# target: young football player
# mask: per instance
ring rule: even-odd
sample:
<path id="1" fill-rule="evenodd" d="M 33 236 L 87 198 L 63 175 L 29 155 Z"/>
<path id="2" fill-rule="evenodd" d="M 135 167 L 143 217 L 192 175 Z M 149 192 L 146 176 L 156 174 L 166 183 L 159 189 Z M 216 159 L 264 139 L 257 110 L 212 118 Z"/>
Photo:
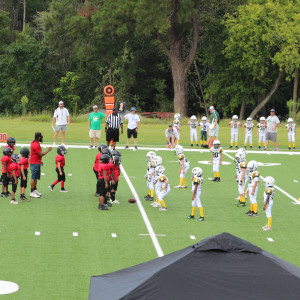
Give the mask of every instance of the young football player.
<path id="1" fill-rule="evenodd" d="M 237 162 L 238 162 L 238 171 L 237 178 L 239 197 L 239 201 L 237 204 L 237 206 L 244 206 L 246 205 L 245 196 L 245 189 L 246 183 L 248 179 L 247 174 L 247 166 L 246 157 L 244 153 L 242 152 L 237 152 L 235 157 Z"/>
<path id="2" fill-rule="evenodd" d="M 260 117 L 260 121 L 257 125 L 257 129 L 258 143 L 259 149 L 261 149 L 261 142 L 263 142 L 263 147 L 265 147 L 266 137 L 266 132 L 265 117 Z"/>
<path id="3" fill-rule="evenodd" d="M 109 189 L 109 177 L 108 173 L 109 168 L 108 164 L 111 157 L 107 154 L 102 154 L 100 160 L 100 162 L 98 166 L 98 180 L 97 184 L 99 185 L 98 189 L 100 194 L 99 197 L 99 204 L 98 209 L 101 210 L 108 210 L 108 209 L 104 202 L 107 192 Z"/>
<path id="4" fill-rule="evenodd" d="M 156 177 L 157 175 L 155 190 L 156 188 L 156 193 L 158 196 L 158 201 L 160 205 L 161 206 L 152 206 L 155 207 L 159 207 L 159 210 L 162 211 L 167 211 L 167 207 L 164 201 L 165 196 L 170 193 L 170 185 L 168 181 L 168 179 L 165 175 L 165 168 L 162 166 L 158 166 L 156 169 Z"/>
<path id="5" fill-rule="evenodd" d="M 113 155 L 113 163 L 114 165 L 112 171 L 113 176 L 114 180 L 112 181 L 110 193 L 110 203 L 113 204 L 118 204 L 120 203 L 117 199 L 116 201 L 115 197 L 118 186 L 119 179 L 120 173 L 121 156 L 115 155 Z"/>
<path id="6" fill-rule="evenodd" d="M 246 150 L 243 148 L 239 148 L 236 153 L 234 161 L 235 163 L 236 174 L 235 177 L 237 184 L 239 184 L 238 175 L 239 177 L 239 168 L 240 162 L 238 158 L 239 158 L 240 152 L 241 154 L 242 152 L 246 159 Z M 240 195 L 238 195 L 238 197 L 234 199 L 236 200 L 240 200 Z M 245 198 L 246 196 L 246 189 L 245 191 Z M 247 177 L 246 178 L 247 180 Z"/>
<path id="7" fill-rule="evenodd" d="M 220 182 L 220 165 L 222 165 L 222 156 L 223 148 L 222 148 L 219 140 L 214 140 L 213 145 L 210 150 L 212 152 L 211 161 L 213 167 L 214 179 L 211 181 Z"/>
<path id="8" fill-rule="evenodd" d="M 254 126 L 252 122 L 252 118 L 248 117 L 250 118 L 247 118 L 246 123 L 244 125 L 245 139 L 244 144 L 244 148 L 246 149 L 247 147 L 247 143 L 249 138 L 250 145 L 250 149 L 252 149 L 252 136 L 253 126 Z"/>
<path id="9" fill-rule="evenodd" d="M 7 139 L 7 143 L 8 147 L 10 147 L 13 151 L 14 153 L 16 141 L 14 137 L 10 137 Z"/>
<path id="10" fill-rule="evenodd" d="M 152 162 L 153 158 L 157 155 L 156 154 L 154 151 L 150 151 L 146 154 L 147 160 L 147 172 L 145 176 L 147 183 L 148 193 L 144 198 L 149 201 L 153 201 L 154 191 L 154 178 L 155 168 L 153 163 Z"/>
<path id="11" fill-rule="evenodd" d="M 20 174 L 19 155 L 17 154 L 12 154 L 11 159 L 12 163 L 10 164 L 10 168 L 9 168 L 12 180 L 12 186 L 11 199 L 10 203 L 13 204 L 18 204 L 18 202 L 15 198 L 15 194 L 17 190 L 18 180 Z"/>
<path id="12" fill-rule="evenodd" d="M 205 147 L 205 148 L 209 147 L 207 145 L 207 135 L 209 127 L 209 122 L 207 120 L 206 116 L 204 116 L 199 124 L 199 125 L 201 128 L 201 137 L 200 141 L 201 147 Z"/>
<path id="13" fill-rule="evenodd" d="M 97 148 L 98 148 L 99 153 L 96 155 L 93 167 L 93 171 L 96 177 L 96 180 L 98 180 L 98 166 L 100 162 L 100 158 L 102 154 L 102 150 L 107 148 L 108 147 L 104 144 L 100 144 Z M 99 191 L 97 189 L 98 185 L 96 182 L 96 189 L 95 196 L 98 197 L 99 197 Z"/>
<path id="14" fill-rule="evenodd" d="M 106 148 L 102 150 L 102 155 L 107 154 L 109 157 L 108 167 L 107 171 L 108 187 L 106 194 L 104 198 L 104 204 L 107 206 L 111 207 L 112 205 L 111 201 L 110 203 L 109 201 L 109 197 L 112 183 L 114 186 L 115 182 L 115 179 L 113 171 L 114 166 L 112 154 L 111 150 L 108 148 Z"/>
<path id="15" fill-rule="evenodd" d="M 289 150 L 291 150 L 291 146 L 293 145 L 293 150 L 295 150 L 295 142 L 296 132 L 295 123 L 294 123 L 292 118 L 288 118 L 288 125 L 287 123 L 286 127 L 288 134 Z M 291 144 L 292 143 L 294 144 Z"/>
<path id="16" fill-rule="evenodd" d="M 175 188 L 187 188 L 186 177 L 185 179 L 188 169 L 189 171 L 190 165 L 185 156 L 183 153 L 183 148 L 181 145 L 177 145 L 175 148 L 175 152 L 177 156 L 180 166 L 178 173 L 180 176 L 180 181 L 178 186 L 175 186 Z"/>
<path id="17" fill-rule="evenodd" d="M 250 210 L 247 212 L 245 214 L 251 217 L 257 217 L 257 197 L 258 185 L 260 174 L 259 170 L 257 172 L 258 167 L 258 163 L 256 161 L 252 160 L 248 163 L 248 171 L 249 169 L 248 177 L 249 181 L 247 191 L 250 201 Z"/>
<path id="18" fill-rule="evenodd" d="M 275 180 L 273 177 L 269 176 L 268 176 L 264 179 L 265 183 L 264 200 L 264 205 L 263 209 L 266 213 L 267 221 L 267 225 L 266 225 L 261 228 L 265 231 L 271 231 L 272 229 L 272 213 L 273 201 L 275 190 L 274 186 L 275 184 Z"/>
<path id="19" fill-rule="evenodd" d="M 2 190 L 1 197 L 7 197 L 11 195 L 8 191 L 8 187 L 11 176 L 10 175 L 10 164 L 12 163 L 11 158 L 12 152 L 13 154 L 13 149 L 9 147 L 5 147 L 3 150 L 3 157 L 1 158 L 2 166 Z"/>
<path id="20" fill-rule="evenodd" d="M 203 209 L 200 198 L 202 186 L 204 181 L 202 177 L 202 173 L 203 173 L 202 169 L 199 167 L 194 167 L 192 171 L 192 190 L 193 194 L 192 199 L 192 210 L 191 214 L 186 218 L 189 219 L 194 219 L 195 215 L 196 207 L 198 207 L 200 212 L 200 217 L 196 220 L 199 221 L 204 221 L 204 214 Z"/>
<path id="21" fill-rule="evenodd" d="M 21 147 L 20 154 L 21 156 L 19 164 L 20 166 L 20 200 L 26 202 L 30 201 L 26 198 L 25 194 L 25 190 L 27 187 L 28 172 L 29 160 L 30 151 L 28 148 L 24 147 L 22 149 Z"/>
<path id="22" fill-rule="evenodd" d="M 65 156 L 67 152 L 66 148 L 62 145 L 57 148 L 57 154 L 55 158 L 56 169 L 57 175 L 57 180 L 54 181 L 52 185 L 48 186 L 50 190 L 50 191 L 54 191 L 54 189 L 55 185 L 59 182 L 61 182 L 61 188 L 60 192 L 68 192 L 64 187 L 64 186 L 66 179 L 64 170 L 65 162 Z"/>
<path id="23" fill-rule="evenodd" d="M 181 129 L 180 128 L 180 114 L 176 113 L 174 116 L 173 127 L 175 130 L 176 134 L 175 138 L 177 139 L 176 142 L 178 144 L 179 144 L 180 136 Z"/>
<path id="24" fill-rule="evenodd" d="M 228 148 L 233 148 L 233 144 L 235 141 L 235 147 L 238 148 L 238 130 L 240 127 L 240 122 L 238 121 L 238 117 L 239 116 L 235 115 L 232 117 L 232 121 L 230 122 L 231 132 L 231 138 L 230 147 Z"/>
<path id="25" fill-rule="evenodd" d="M 159 203 L 158 196 L 159 192 L 160 192 L 157 187 L 158 187 L 157 184 L 158 175 L 157 174 L 155 170 L 153 177 L 154 177 L 153 181 L 156 197 L 156 201 L 150 204 L 151 205 L 154 207 L 159 207 L 162 205 Z M 152 160 L 152 167 L 156 169 L 157 168 L 162 165 L 162 158 L 159 156 L 155 156 Z"/>
<path id="26" fill-rule="evenodd" d="M 197 117 L 194 115 L 193 114 L 190 118 L 189 122 L 188 120 L 188 125 L 190 125 L 190 135 L 191 145 L 189 146 L 193 147 L 193 141 L 195 138 L 196 146 L 199 147 L 197 133 L 197 128 L 198 124 Z"/>

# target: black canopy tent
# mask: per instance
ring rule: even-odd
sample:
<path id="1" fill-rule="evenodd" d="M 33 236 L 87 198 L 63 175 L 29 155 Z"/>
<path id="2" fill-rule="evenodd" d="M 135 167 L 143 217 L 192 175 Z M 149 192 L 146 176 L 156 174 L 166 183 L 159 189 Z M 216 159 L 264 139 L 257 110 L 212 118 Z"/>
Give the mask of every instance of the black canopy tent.
<path id="1" fill-rule="evenodd" d="M 224 300 L 241 299 L 273 299 L 300 299 L 300 268 L 293 265 L 277 257 L 246 241 L 227 233 L 224 233 L 207 238 L 192 246 L 151 261 L 112 273 L 91 277 L 89 296 L 89 300 L 103 299 L 107 300 L 114 299 L 173 299 L 220 299 Z"/>

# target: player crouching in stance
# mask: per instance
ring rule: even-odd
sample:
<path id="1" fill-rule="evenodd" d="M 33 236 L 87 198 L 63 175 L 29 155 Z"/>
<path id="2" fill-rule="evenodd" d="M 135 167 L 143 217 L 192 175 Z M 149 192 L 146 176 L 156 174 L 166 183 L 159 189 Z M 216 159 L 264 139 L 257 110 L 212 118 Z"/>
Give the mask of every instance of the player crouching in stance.
<path id="1" fill-rule="evenodd" d="M 252 118 L 248 117 L 250 118 L 247 118 L 246 123 L 244 125 L 245 139 L 244 143 L 244 147 L 246 150 L 248 140 L 249 138 L 250 145 L 250 149 L 252 149 L 252 136 L 253 126 L 254 126 L 252 122 Z"/>
<path id="2" fill-rule="evenodd" d="M 146 154 L 147 160 L 147 172 L 145 176 L 145 177 L 147 181 L 148 194 L 144 197 L 147 201 L 153 201 L 154 191 L 154 177 L 155 169 L 154 165 L 152 161 L 156 154 L 154 151 L 150 151 Z"/>
<path id="3" fill-rule="evenodd" d="M 66 179 L 64 171 L 65 161 L 65 156 L 67 152 L 66 148 L 63 146 L 59 146 L 57 149 L 57 153 L 58 153 L 55 159 L 57 176 L 58 176 L 57 180 L 54 181 L 52 185 L 48 186 L 50 190 L 50 191 L 54 191 L 53 189 L 58 182 L 61 182 L 61 188 L 60 192 L 69 192 L 64 188 L 64 184 L 66 180 Z"/>
<path id="4" fill-rule="evenodd" d="M 238 166 L 237 176 L 238 190 L 240 196 L 239 197 L 239 201 L 237 204 L 237 206 L 244 206 L 246 205 L 245 196 L 245 189 L 246 183 L 248 179 L 247 174 L 247 167 L 246 156 L 244 152 L 240 151 L 239 150 L 236 154 L 235 158 Z"/>
<path id="5" fill-rule="evenodd" d="M 111 173 L 111 177 L 110 198 L 110 204 L 117 204 L 121 203 L 119 201 L 115 199 L 116 191 L 117 191 L 120 173 L 121 155 L 115 155 L 119 153 L 115 153 L 114 155 L 114 151 L 116 152 L 120 152 L 116 150 L 115 150 L 112 151 L 113 159 L 112 157 L 113 163 L 113 167 Z"/>
<path id="6" fill-rule="evenodd" d="M 220 182 L 220 165 L 222 165 L 222 156 L 223 148 L 221 147 L 220 142 L 219 140 L 214 140 L 213 145 L 210 150 L 212 153 L 211 162 L 213 166 L 214 179 L 211 181 Z"/>
<path id="7" fill-rule="evenodd" d="M 192 185 L 193 185 L 192 189 L 193 193 L 192 200 L 192 210 L 191 215 L 186 218 L 189 219 L 194 219 L 195 215 L 196 207 L 198 207 L 200 211 L 200 218 L 196 220 L 199 221 L 204 221 L 204 214 L 203 209 L 200 198 L 201 193 L 201 189 L 204 181 L 202 177 L 202 173 L 203 173 L 202 169 L 199 167 L 195 167 L 192 171 Z"/>
<path id="8" fill-rule="evenodd" d="M 191 145 L 189 146 L 193 147 L 193 139 L 195 139 L 196 145 L 198 148 L 199 146 L 198 142 L 197 129 L 198 124 L 197 117 L 194 115 L 193 114 L 190 118 L 189 122 L 188 120 L 188 125 L 190 125 L 190 137 Z"/>
<path id="9" fill-rule="evenodd" d="M 12 154 L 11 159 L 12 163 L 10 165 L 10 170 L 12 181 L 12 186 L 11 199 L 10 203 L 13 204 L 18 204 L 18 202 L 19 201 L 15 200 L 15 195 L 17 188 L 18 183 L 18 179 L 20 175 L 20 169 L 19 160 L 20 158 L 18 154 Z"/>
<path id="10" fill-rule="evenodd" d="M 257 172 L 258 164 L 256 161 L 253 160 L 248 163 L 248 168 L 249 172 L 248 176 L 249 180 L 247 192 L 249 194 L 250 204 L 250 210 L 247 212 L 245 214 L 251 217 L 257 217 L 257 206 L 258 208 L 257 201 L 256 197 L 257 198 L 258 185 L 260 174 L 259 170 Z"/>
<path id="11" fill-rule="evenodd" d="M 268 176 L 264 179 L 265 183 L 265 188 L 266 186 L 264 193 L 264 205 L 263 210 L 265 210 L 267 219 L 268 220 L 267 225 L 266 225 L 261 228 L 265 231 L 271 231 L 272 229 L 272 213 L 271 215 L 273 204 L 273 199 L 275 191 L 274 190 L 275 180 L 273 177 L 269 176 Z"/>
<path id="12" fill-rule="evenodd" d="M 165 168 L 162 166 L 158 166 L 156 169 L 156 174 L 157 176 L 155 188 L 156 189 L 156 193 L 158 196 L 158 201 L 160 205 L 158 206 L 154 206 L 153 204 L 153 207 L 159 207 L 159 210 L 162 211 L 167 211 L 167 207 L 164 201 L 165 196 L 170 193 L 170 185 L 168 181 L 168 179 L 165 175 Z"/>
<path id="13" fill-rule="evenodd" d="M 190 167 L 190 165 L 185 156 L 183 153 L 183 148 L 181 145 L 177 145 L 175 148 L 175 152 L 177 156 L 180 166 L 178 173 L 180 176 L 180 181 L 178 186 L 175 186 L 175 188 L 187 188 L 186 177 L 185 179 L 186 174 Z"/>
<path id="14" fill-rule="evenodd" d="M 25 194 L 25 190 L 27 187 L 28 169 L 29 163 L 29 159 L 30 151 L 28 148 L 24 147 L 25 148 L 21 148 L 20 153 L 21 156 L 19 166 L 20 164 L 20 176 L 21 180 L 20 185 L 20 200 L 26 202 L 27 202 L 30 200 L 26 198 Z"/>
<path id="15" fill-rule="evenodd" d="M 288 125 L 287 123 L 286 127 L 288 134 L 289 150 L 291 150 L 292 143 L 291 145 L 292 142 L 293 144 L 293 150 L 295 150 L 295 144 L 296 130 L 295 125 L 292 118 L 288 118 Z"/>
<path id="16" fill-rule="evenodd" d="M 231 138 L 230 147 L 228 148 L 233 148 L 233 144 L 235 141 L 235 147 L 238 148 L 238 130 L 240 127 L 240 122 L 238 122 L 238 116 L 236 115 L 235 114 L 232 118 L 232 120 L 229 125 L 230 125 L 231 129 Z"/>
<path id="17" fill-rule="evenodd" d="M 266 132 L 265 117 L 260 117 L 260 121 L 257 125 L 257 129 L 258 143 L 259 149 L 261 149 L 261 142 L 263 142 L 263 147 L 265 147 L 266 137 Z"/>

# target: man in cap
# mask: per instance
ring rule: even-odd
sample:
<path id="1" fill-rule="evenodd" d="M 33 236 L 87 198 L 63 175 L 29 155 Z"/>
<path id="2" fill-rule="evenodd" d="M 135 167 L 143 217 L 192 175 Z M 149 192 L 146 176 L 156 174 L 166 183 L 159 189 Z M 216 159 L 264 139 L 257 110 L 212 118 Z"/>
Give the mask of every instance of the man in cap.
<path id="1" fill-rule="evenodd" d="M 60 130 L 61 130 L 62 136 L 62 141 L 61 145 L 65 145 L 65 132 L 67 129 L 67 125 L 71 124 L 70 123 L 70 118 L 68 110 L 64 107 L 64 103 L 63 101 L 59 101 L 59 106 L 54 112 L 53 119 L 51 125 L 55 133 L 54 134 L 54 139 L 53 146 L 56 146 L 56 140 Z M 54 124 L 55 120 L 56 122 L 55 128 L 54 129 Z"/>
<path id="2" fill-rule="evenodd" d="M 210 141 L 214 136 L 216 140 L 217 138 L 218 140 L 218 135 L 219 127 L 220 117 L 218 113 L 215 109 L 214 106 L 210 106 L 209 109 L 209 110 L 211 114 L 210 119 L 209 131 L 208 146 L 210 142 Z"/>
<path id="3" fill-rule="evenodd" d="M 112 113 L 108 115 L 107 119 L 106 120 L 106 124 L 105 128 L 107 145 L 108 147 L 112 139 L 113 143 L 113 149 L 115 149 L 116 143 L 117 142 L 119 142 L 119 127 L 121 127 L 121 134 L 123 134 L 123 123 L 122 118 L 118 112 L 116 107 L 114 107 Z"/>
<path id="4" fill-rule="evenodd" d="M 126 114 L 123 118 L 128 120 L 127 135 L 127 142 L 125 148 L 126 149 L 130 148 L 129 147 L 129 143 L 132 135 L 134 139 L 135 149 L 137 149 L 137 137 L 140 120 L 139 116 L 136 113 L 136 109 L 137 108 L 133 107 L 130 109 L 130 113 Z"/>
<path id="5" fill-rule="evenodd" d="M 90 144 L 89 149 L 93 148 L 93 140 L 95 137 L 95 147 L 96 149 L 98 145 L 98 141 L 101 136 L 101 123 L 102 119 L 106 116 L 104 113 L 98 111 L 98 107 L 99 106 L 95 105 L 93 107 L 93 112 L 90 114 L 88 122 L 89 135 L 90 139 Z"/>
<path id="6" fill-rule="evenodd" d="M 274 150 L 276 151 L 280 150 L 278 149 L 277 134 L 277 127 L 278 127 L 280 123 L 279 118 L 275 115 L 276 113 L 275 109 L 272 108 L 270 111 L 270 115 L 265 122 L 265 125 L 267 129 L 266 136 L 266 141 L 264 150 L 267 150 L 267 147 L 270 140 L 274 142 L 275 148 Z"/>
<path id="7" fill-rule="evenodd" d="M 176 143 L 176 137 L 177 133 L 176 129 L 174 129 L 172 124 L 169 124 L 169 126 L 165 131 L 165 135 L 167 142 L 167 143 L 166 147 L 170 149 L 175 147 Z"/>

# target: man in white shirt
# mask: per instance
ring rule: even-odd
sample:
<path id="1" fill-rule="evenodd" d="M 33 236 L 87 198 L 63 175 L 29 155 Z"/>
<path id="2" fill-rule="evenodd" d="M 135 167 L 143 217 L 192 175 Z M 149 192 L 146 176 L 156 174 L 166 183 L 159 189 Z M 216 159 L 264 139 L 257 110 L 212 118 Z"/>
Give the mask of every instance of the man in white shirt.
<path id="1" fill-rule="evenodd" d="M 277 132 L 277 127 L 278 127 L 280 123 L 279 118 L 274 114 L 276 113 L 275 109 L 271 109 L 270 111 L 270 115 L 265 122 L 266 122 L 267 133 L 266 134 L 266 141 L 264 150 L 267 150 L 268 144 L 270 140 L 274 142 L 275 148 L 275 149 L 273 150 L 278 151 Z"/>
<path id="2" fill-rule="evenodd" d="M 54 139 L 53 146 L 57 145 L 56 144 L 56 140 L 60 130 L 61 130 L 62 134 L 62 141 L 61 145 L 65 145 L 65 132 L 67 129 L 67 125 L 71 124 L 70 123 L 70 118 L 68 110 L 64 107 L 64 102 L 62 101 L 59 102 L 59 106 L 54 112 L 53 119 L 51 125 L 51 126 L 55 132 L 54 135 Z M 55 121 L 56 121 L 55 129 L 54 130 L 54 125 L 53 127 Z"/>
<path id="3" fill-rule="evenodd" d="M 134 107 L 132 107 L 130 111 L 132 111 L 124 116 L 125 117 L 123 118 L 128 120 L 127 137 L 127 143 L 125 147 L 125 149 L 127 149 L 129 148 L 129 144 L 131 137 L 132 136 L 133 136 L 135 145 L 135 149 L 137 149 L 137 136 L 140 119 L 138 115 L 136 113 L 136 108 Z"/>

